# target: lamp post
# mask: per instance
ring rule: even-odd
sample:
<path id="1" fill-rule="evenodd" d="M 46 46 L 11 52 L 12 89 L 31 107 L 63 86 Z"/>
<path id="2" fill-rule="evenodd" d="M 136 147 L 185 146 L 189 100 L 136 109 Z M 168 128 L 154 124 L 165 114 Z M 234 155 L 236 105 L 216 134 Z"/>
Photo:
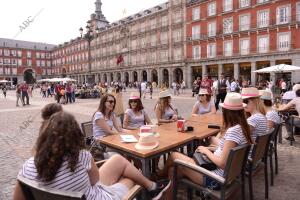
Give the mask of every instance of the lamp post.
<path id="1" fill-rule="evenodd" d="M 91 20 L 87 21 L 86 31 L 85 35 L 83 32 L 83 28 L 81 26 L 79 30 L 81 37 L 81 38 L 85 39 L 88 43 L 88 74 L 86 82 L 90 83 L 94 83 L 94 81 L 91 72 L 92 71 L 91 68 L 91 45 L 90 45 L 92 40 L 96 37 L 99 32 L 99 30 L 97 27 L 94 32 L 91 26 Z"/>

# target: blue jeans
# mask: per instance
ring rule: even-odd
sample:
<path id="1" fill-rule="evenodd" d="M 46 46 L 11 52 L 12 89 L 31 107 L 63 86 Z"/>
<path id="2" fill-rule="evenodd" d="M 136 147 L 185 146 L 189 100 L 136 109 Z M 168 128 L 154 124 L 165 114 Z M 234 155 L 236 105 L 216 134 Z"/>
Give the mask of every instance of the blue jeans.
<path id="1" fill-rule="evenodd" d="M 75 92 L 72 92 L 71 95 L 72 102 L 75 102 Z"/>

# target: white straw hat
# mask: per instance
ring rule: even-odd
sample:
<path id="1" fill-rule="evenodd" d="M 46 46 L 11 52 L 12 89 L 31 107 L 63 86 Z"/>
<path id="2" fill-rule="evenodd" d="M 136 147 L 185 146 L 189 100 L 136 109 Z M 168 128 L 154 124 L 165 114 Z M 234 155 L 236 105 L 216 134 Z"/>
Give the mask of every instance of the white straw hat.
<path id="1" fill-rule="evenodd" d="M 130 95 L 129 100 L 135 100 L 140 99 L 140 97 L 138 93 L 132 92 Z"/>
<path id="2" fill-rule="evenodd" d="M 272 95 L 270 91 L 264 90 L 259 90 L 259 94 L 261 95 L 260 98 L 264 100 L 272 100 Z"/>
<path id="3" fill-rule="evenodd" d="M 260 95 L 258 89 L 254 87 L 249 87 L 247 88 L 243 88 L 241 93 L 242 99 L 251 98 L 260 97 Z"/>
<path id="4" fill-rule="evenodd" d="M 151 150 L 159 146 L 159 144 L 158 140 L 154 135 L 153 133 L 139 133 L 140 137 L 138 142 L 135 146 L 136 149 L 141 150 Z"/>
<path id="5" fill-rule="evenodd" d="M 293 91 L 295 92 L 300 89 L 300 84 L 295 84 L 293 87 Z"/>
<path id="6" fill-rule="evenodd" d="M 244 104 L 241 96 L 239 93 L 231 92 L 232 93 L 227 93 L 226 97 L 225 98 L 224 103 L 220 103 L 220 106 L 226 109 L 231 110 L 240 110 L 244 109 L 245 106 L 246 108 L 246 104 Z"/>
<path id="7" fill-rule="evenodd" d="M 210 93 L 206 90 L 208 89 L 202 88 L 200 88 L 199 95 L 205 94 L 203 95 L 206 95 Z"/>
<path id="8" fill-rule="evenodd" d="M 163 90 L 165 91 L 161 91 L 159 94 L 159 98 L 171 97 L 171 93 L 167 90 Z"/>

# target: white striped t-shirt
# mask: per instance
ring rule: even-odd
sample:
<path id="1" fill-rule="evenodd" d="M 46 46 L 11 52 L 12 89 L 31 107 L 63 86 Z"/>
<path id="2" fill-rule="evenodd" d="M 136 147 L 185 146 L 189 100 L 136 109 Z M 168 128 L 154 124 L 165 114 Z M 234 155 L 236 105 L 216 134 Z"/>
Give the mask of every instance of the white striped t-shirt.
<path id="1" fill-rule="evenodd" d="M 86 196 L 87 200 L 97 199 L 110 200 L 114 199 L 113 195 L 110 191 L 106 191 L 105 187 L 99 182 L 93 186 L 91 186 L 89 177 L 88 172 L 91 168 L 91 161 L 92 157 L 90 153 L 85 150 L 80 151 L 77 167 L 73 173 L 68 167 L 68 162 L 66 161 L 63 162 L 55 177 L 52 181 L 48 182 L 39 181 L 36 167 L 34 163 L 34 159 L 33 157 L 27 160 L 18 174 L 26 178 L 37 182 L 43 186 L 46 186 L 57 190 L 70 191 L 84 192 Z"/>
<path id="2" fill-rule="evenodd" d="M 251 127 L 252 125 L 253 130 L 251 134 L 251 136 L 254 143 L 258 135 L 262 135 L 266 133 L 268 129 L 267 120 L 266 116 L 260 113 L 258 113 L 251 115 L 247 120 L 248 123 Z"/>
<path id="3" fill-rule="evenodd" d="M 271 110 L 267 112 L 266 115 L 267 120 L 270 121 L 274 122 L 276 124 L 280 124 L 281 119 L 280 118 L 277 112 L 273 110 Z"/>
<path id="4" fill-rule="evenodd" d="M 237 145 L 237 146 L 248 143 L 243 133 L 242 129 L 240 125 L 237 125 L 230 128 L 228 128 L 224 136 L 225 137 L 220 138 L 219 144 L 214 154 L 215 155 L 219 157 L 220 157 L 223 151 L 225 141 L 232 141 L 236 143 Z M 211 171 L 214 173 L 218 175 L 223 177 L 224 171 L 224 170 L 220 168 L 216 168 L 218 169 Z"/>

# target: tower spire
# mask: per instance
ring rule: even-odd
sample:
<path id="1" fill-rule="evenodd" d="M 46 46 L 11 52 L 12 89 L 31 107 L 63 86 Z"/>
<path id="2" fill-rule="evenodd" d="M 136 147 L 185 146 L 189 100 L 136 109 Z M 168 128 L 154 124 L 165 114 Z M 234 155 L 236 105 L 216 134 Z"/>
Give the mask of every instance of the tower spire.
<path id="1" fill-rule="evenodd" d="M 95 29 L 96 28 L 100 28 L 105 26 L 109 23 L 106 19 L 102 12 L 102 4 L 101 0 L 96 0 L 95 5 L 95 14 L 92 14 L 91 18 L 93 22 L 94 20 L 96 25 Z"/>

